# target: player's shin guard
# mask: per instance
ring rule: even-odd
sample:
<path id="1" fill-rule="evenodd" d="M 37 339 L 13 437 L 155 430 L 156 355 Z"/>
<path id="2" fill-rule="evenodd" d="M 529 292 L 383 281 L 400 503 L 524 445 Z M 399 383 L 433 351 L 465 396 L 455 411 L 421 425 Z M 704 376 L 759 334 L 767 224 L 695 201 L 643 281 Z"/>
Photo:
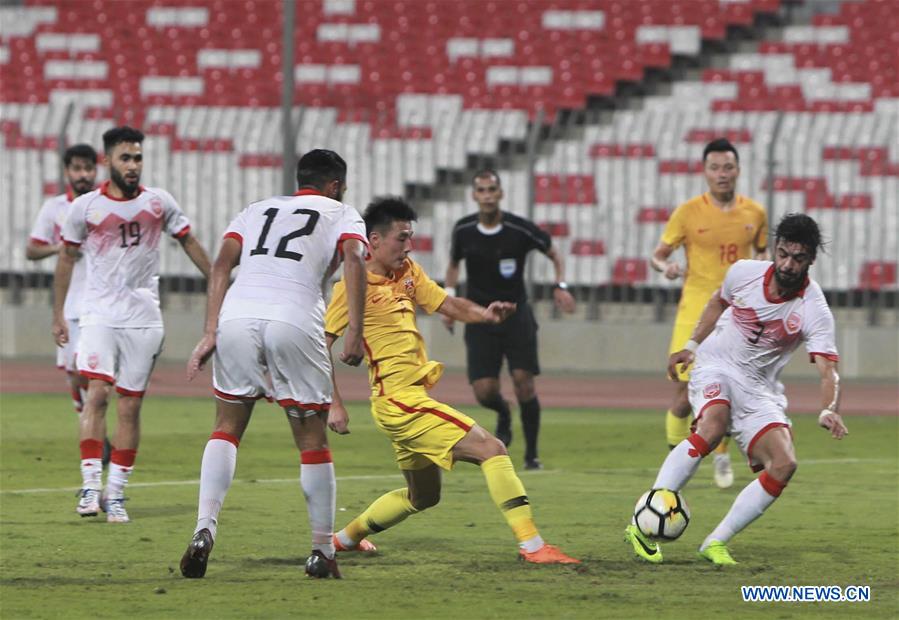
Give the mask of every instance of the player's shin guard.
<path id="1" fill-rule="evenodd" d="M 328 558 L 333 558 L 335 553 L 332 537 L 336 507 L 336 479 L 330 450 L 326 448 L 321 450 L 305 450 L 301 452 L 300 481 L 305 498 L 310 522 L 312 549 L 320 551 Z"/>
<path id="2" fill-rule="evenodd" d="M 536 459 L 538 455 L 537 451 L 537 447 L 540 424 L 541 407 L 538 398 L 536 397 L 526 402 L 519 402 L 521 420 L 526 443 L 525 458 L 526 461 Z"/>
<path id="3" fill-rule="evenodd" d="M 105 497 L 114 499 L 123 497 L 125 487 L 132 472 L 136 456 L 136 450 L 130 449 L 113 449 L 111 453 L 109 470 Z"/>
<path id="4" fill-rule="evenodd" d="M 542 547 L 544 541 L 540 537 L 532 516 L 531 510 L 524 486 L 515 472 L 511 461 L 507 454 L 490 458 L 481 464 L 481 468 L 485 476 L 489 492 L 494 502 L 500 510 L 512 530 L 521 548 L 528 552 L 532 552 Z"/>
<path id="5" fill-rule="evenodd" d="M 99 440 L 89 439 L 85 439 L 80 442 L 81 459 L 82 488 L 88 489 L 99 490 L 102 488 L 102 464 L 103 442 Z"/>
<path id="6" fill-rule="evenodd" d="M 721 522 L 703 542 L 699 550 L 704 550 L 712 540 L 724 543 L 757 519 L 780 495 L 787 484 L 772 477 L 767 472 L 763 472 L 759 477 L 744 488 L 736 498 L 730 510 Z"/>
<path id="7" fill-rule="evenodd" d="M 670 409 L 666 413 L 665 426 L 667 442 L 670 447 L 675 447 L 687 438 L 690 434 L 690 424 L 691 418 L 689 415 L 683 418 L 676 417 Z"/>
<path id="8" fill-rule="evenodd" d="M 208 528 L 214 540 L 216 534 L 217 526 L 217 519 L 225 497 L 231 485 L 235 471 L 237 450 L 240 443 L 238 437 L 222 432 L 214 432 L 207 443 L 203 454 L 201 466 L 197 524 L 195 533 Z"/>
<path id="9" fill-rule="evenodd" d="M 369 535 L 380 532 L 396 525 L 414 513 L 418 512 L 410 502 L 407 488 L 401 488 L 387 493 L 378 498 L 361 514 L 350 522 L 341 533 L 350 539 L 354 545 Z"/>
<path id="10" fill-rule="evenodd" d="M 706 441 L 695 433 L 681 442 L 670 451 L 661 468 L 654 483 L 652 488 L 664 488 L 676 491 L 680 490 L 695 473 L 703 457 L 709 454 L 710 450 Z"/>

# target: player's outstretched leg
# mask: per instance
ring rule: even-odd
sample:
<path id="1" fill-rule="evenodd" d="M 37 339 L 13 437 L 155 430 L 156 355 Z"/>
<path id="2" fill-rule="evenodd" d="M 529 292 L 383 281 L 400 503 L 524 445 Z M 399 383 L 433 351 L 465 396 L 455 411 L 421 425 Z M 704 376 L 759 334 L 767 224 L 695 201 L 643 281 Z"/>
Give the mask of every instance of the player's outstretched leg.
<path id="1" fill-rule="evenodd" d="M 730 510 L 718 526 L 706 537 L 699 550 L 700 556 L 716 564 L 723 565 L 736 564 L 725 545 L 735 535 L 761 516 L 768 507 L 780 496 L 796 469 L 796 462 L 789 431 L 784 427 L 776 427 L 757 437 L 753 449 L 753 457 L 764 463 L 765 469 L 758 478 L 745 487 L 736 498 Z"/>
<path id="2" fill-rule="evenodd" d="M 372 553 L 378 550 L 366 537 L 394 526 L 403 521 L 409 516 L 419 511 L 410 501 L 408 488 L 401 488 L 388 492 L 377 499 L 362 513 L 351 521 L 341 530 L 335 534 L 333 540 L 336 551 L 356 551 Z"/>
<path id="3" fill-rule="evenodd" d="M 545 542 L 540 535 L 534 522 L 528 496 L 522 483 L 515 471 L 504 445 L 480 426 L 474 425 L 453 448 L 454 459 L 477 463 L 481 467 L 491 497 L 512 530 L 519 545 L 519 558 L 527 562 L 545 564 L 576 564 L 580 561 L 569 556 L 556 547 Z"/>

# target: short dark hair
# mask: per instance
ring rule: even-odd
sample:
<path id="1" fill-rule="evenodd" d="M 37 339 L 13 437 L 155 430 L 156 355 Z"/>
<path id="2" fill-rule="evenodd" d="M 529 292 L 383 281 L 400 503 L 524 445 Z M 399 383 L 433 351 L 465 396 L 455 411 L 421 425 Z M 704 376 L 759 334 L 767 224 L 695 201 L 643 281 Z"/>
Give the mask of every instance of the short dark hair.
<path id="1" fill-rule="evenodd" d="M 412 222 L 417 220 L 417 215 L 413 207 L 400 197 L 388 196 L 374 199 L 367 207 L 363 215 L 366 226 L 367 237 L 376 230 L 382 233 L 392 225 L 394 221 Z"/>
<path id="2" fill-rule="evenodd" d="M 702 160 L 704 164 L 709 153 L 716 152 L 732 152 L 734 155 L 737 162 L 739 163 L 739 155 L 735 146 L 726 138 L 718 138 L 708 143 L 704 148 Z"/>
<path id="3" fill-rule="evenodd" d="M 97 153 L 94 148 L 87 144 L 82 143 L 68 147 L 64 153 L 63 160 L 65 166 L 68 167 L 71 163 L 73 158 L 82 158 L 88 160 L 96 165 L 98 157 Z"/>
<path id="4" fill-rule="evenodd" d="M 775 243 L 781 241 L 801 244 L 815 258 L 819 248 L 823 248 L 820 230 L 815 220 L 807 215 L 799 213 L 791 213 L 784 216 L 778 224 L 775 234 Z"/>
<path id="5" fill-rule="evenodd" d="M 107 153 L 111 152 L 116 145 L 126 142 L 131 143 L 142 143 L 145 136 L 141 131 L 128 126 L 123 126 L 119 127 L 115 127 L 105 132 L 103 136 L 104 149 Z"/>
<path id="6" fill-rule="evenodd" d="M 472 178 L 472 186 L 476 180 L 491 177 L 491 176 L 496 179 L 497 185 L 501 186 L 501 179 L 496 170 L 488 168 L 484 168 L 476 172 Z"/>
<path id="7" fill-rule="evenodd" d="M 300 158 L 297 164 L 296 178 L 299 187 L 310 186 L 320 189 L 332 181 L 337 180 L 344 184 L 346 178 L 347 164 L 336 152 L 324 149 L 315 149 L 308 152 Z"/>

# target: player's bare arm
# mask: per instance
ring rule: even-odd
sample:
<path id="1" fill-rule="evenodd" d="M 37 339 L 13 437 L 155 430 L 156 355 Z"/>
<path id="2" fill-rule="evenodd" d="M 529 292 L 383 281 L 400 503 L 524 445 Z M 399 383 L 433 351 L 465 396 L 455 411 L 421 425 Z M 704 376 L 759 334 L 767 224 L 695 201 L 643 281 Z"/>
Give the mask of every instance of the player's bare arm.
<path id="1" fill-rule="evenodd" d="M 68 342 L 69 337 L 67 324 L 64 317 L 64 307 L 66 296 L 68 292 L 75 263 L 80 254 L 78 248 L 74 246 L 65 246 L 59 255 L 54 277 L 54 297 L 52 334 L 57 345 L 62 346 Z"/>
<path id="2" fill-rule="evenodd" d="M 350 430 L 348 429 L 349 419 L 348 413 L 340 396 L 334 370 L 333 358 L 332 357 L 331 373 L 333 389 L 331 405 L 329 409 L 327 424 L 332 431 L 341 434 L 349 434 Z M 336 335 L 330 333 L 326 333 L 326 346 L 331 357 L 332 346 L 337 339 Z"/>
<path id="3" fill-rule="evenodd" d="M 448 316 L 456 320 L 468 323 L 488 323 L 497 324 L 503 321 L 516 311 L 517 303 L 494 301 L 486 308 L 468 299 L 448 296 L 437 310 L 441 315 Z"/>
<path id="4" fill-rule="evenodd" d="M 553 298 L 556 305 L 560 310 L 566 313 L 573 313 L 575 310 L 576 303 L 565 282 L 565 274 L 564 263 L 562 257 L 557 251 L 555 247 L 550 247 L 546 254 L 553 264 L 555 275 L 555 285 L 553 289 Z"/>
<path id="5" fill-rule="evenodd" d="M 669 377 L 673 380 L 677 380 L 677 369 L 679 365 L 682 373 L 694 360 L 696 348 L 711 334 L 718 320 L 728 305 L 720 296 L 720 291 L 716 291 L 711 297 L 704 310 L 690 339 L 684 349 L 674 353 L 669 357 L 668 370 Z"/>
<path id="6" fill-rule="evenodd" d="M 444 288 L 450 296 L 456 297 L 456 287 L 458 283 L 459 273 L 459 261 L 450 260 L 447 270 L 444 282 Z M 454 333 L 454 319 L 447 315 L 441 313 L 441 320 L 450 333 Z"/>
<path id="7" fill-rule="evenodd" d="M 675 280 L 683 275 L 683 270 L 680 264 L 675 261 L 668 261 L 675 248 L 663 242 L 660 242 L 655 249 L 650 261 L 652 268 L 658 272 L 663 273 L 666 278 L 670 280 Z"/>
<path id="8" fill-rule="evenodd" d="M 230 284 L 230 276 L 232 271 L 239 263 L 241 251 L 241 244 L 233 238 L 226 238 L 212 268 L 207 287 L 207 305 L 204 334 L 193 350 L 187 365 L 187 380 L 192 380 L 204 366 L 215 350 L 219 315 L 225 294 Z M 205 254 L 198 242 L 196 246 Z"/>
<path id="9" fill-rule="evenodd" d="M 816 368 L 819 372 L 821 381 L 822 410 L 819 416 L 819 425 L 830 431 L 832 437 L 839 440 L 848 434 L 848 430 L 838 412 L 840 396 L 840 380 L 837 362 L 819 355 L 815 359 Z"/>
<path id="10" fill-rule="evenodd" d="M 343 351 L 339 357 L 342 362 L 351 366 L 358 366 L 364 358 L 363 335 L 363 322 L 367 281 L 365 259 L 366 250 L 365 246 L 361 241 L 354 239 L 345 240 L 343 247 L 344 255 L 344 278 L 346 285 L 348 316 L 348 328 L 345 334 Z"/>
<path id="11" fill-rule="evenodd" d="M 205 278 L 209 279 L 211 270 L 210 265 L 210 260 L 208 254 L 196 238 L 189 233 L 178 239 L 183 249 L 187 255 L 203 275 Z"/>
<path id="12" fill-rule="evenodd" d="M 26 259 L 33 261 L 41 260 L 59 253 L 63 246 L 63 243 L 53 244 L 41 244 L 33 241 L 29 241 L 26 246 Z"/>

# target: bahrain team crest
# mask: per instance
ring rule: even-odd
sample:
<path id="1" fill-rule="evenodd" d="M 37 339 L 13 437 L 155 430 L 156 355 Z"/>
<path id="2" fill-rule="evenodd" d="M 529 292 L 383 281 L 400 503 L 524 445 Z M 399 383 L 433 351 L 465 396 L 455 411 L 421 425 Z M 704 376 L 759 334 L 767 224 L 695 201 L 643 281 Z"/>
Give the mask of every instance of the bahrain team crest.
<path id="1" fill-rule="evenodd" d="M 89 368 L 96 369 L 99 363 L 99 355 L 96 353 L 92 353 L 88 356 L 88 360 L 87 360 Z"/>
<path id="2" fill-rule="evenodd" d="M 719 383 L 713 383 L 705 386 L 703 390 L 703 395 L 705 399 L 711 399 L 719 396 L 721 392 L 721 388 Z"/>
<path id="3" fill-rule="evenodd" d="M 157 217 L 161 217 L 163 213 L 163 209 L 161 201 L 157 198 L 153 198 L 149 204 L 153 214 Z"/>
<path id="4" fill-rule="evenodd" d="M 801 317 L 797 312 L 792 312 L 788 317 L 785 323 L 788 334 L 794 334 L 800 330 L 801 326 Z"/>

